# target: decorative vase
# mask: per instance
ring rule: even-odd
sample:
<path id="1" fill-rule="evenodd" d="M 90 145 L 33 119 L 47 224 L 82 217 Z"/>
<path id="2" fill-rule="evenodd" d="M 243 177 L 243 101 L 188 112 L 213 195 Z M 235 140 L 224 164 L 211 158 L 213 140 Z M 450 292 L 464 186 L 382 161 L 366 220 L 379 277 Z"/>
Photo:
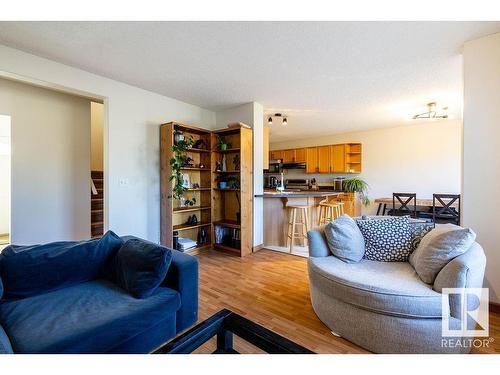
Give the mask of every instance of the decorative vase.
<path id="1" fill-rule="evenodd" d="M 219 188 L 222 189 L 226 189 L 227 187 L 227 182 L 225 181 L 220 181 L 219 184 Z"/>
<path id="2" fill-rule="evenodd" d="M 223 155 L 222 160 L 222 171 L 225 172 L 227 171 L 227 164 L 226 155 Z"/>
<path id="3" fill-rule="evenodd" d="M 184 134 L 181 132 L 176 132 L 174 135 L 174 141 L 177 145 L 177 143 L 184 140 Z"/>
<path id="4" fill-rule="evenodd" d="M 220 144 L 220 150 L 223 151 L 227 150 L 227 144 Z"/>

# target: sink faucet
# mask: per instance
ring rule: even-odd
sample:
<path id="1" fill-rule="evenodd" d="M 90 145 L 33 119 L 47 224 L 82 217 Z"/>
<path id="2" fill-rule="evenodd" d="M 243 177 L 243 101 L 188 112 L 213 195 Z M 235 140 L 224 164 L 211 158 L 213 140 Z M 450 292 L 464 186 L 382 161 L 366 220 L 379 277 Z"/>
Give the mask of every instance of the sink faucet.
<path id="1" fill-rule="evenodd" d="M 276 190 L 282 192 L 285 190 L 284 183 L 284 175 L 282 171 L 281 173 L 281 179 L 279 185 L 277 185 Z"/>

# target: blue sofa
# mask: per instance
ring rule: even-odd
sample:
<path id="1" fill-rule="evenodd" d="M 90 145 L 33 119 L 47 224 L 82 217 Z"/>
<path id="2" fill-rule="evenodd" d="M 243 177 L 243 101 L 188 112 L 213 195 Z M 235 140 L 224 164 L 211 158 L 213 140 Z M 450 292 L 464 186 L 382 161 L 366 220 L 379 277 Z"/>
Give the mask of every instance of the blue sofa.
<path id="1" fill-rule="evenodd" d="M 99 240 L 76 242 L 60 242 L 14 250 L 7 248 L 0 255 L 0 353 L 148 353 L 189 327 L 197 321 L 198 307 L 198 263 L 197 258 L 172 250 L 172 259 L 164 281 L 148 298 L 137 299 L 114 283 L 109 276 L 111 261 L 123 243 L 132 237 L 119 237 L 110 231 Z"/>

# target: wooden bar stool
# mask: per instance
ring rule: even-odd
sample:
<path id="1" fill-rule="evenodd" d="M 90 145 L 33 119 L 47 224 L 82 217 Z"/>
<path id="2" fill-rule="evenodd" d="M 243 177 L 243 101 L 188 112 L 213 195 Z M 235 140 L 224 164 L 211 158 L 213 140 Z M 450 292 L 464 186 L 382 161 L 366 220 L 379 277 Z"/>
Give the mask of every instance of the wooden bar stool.
<path id="1" fill-rule="evenodd" d="M 324 201 L 319 204 L 320 209 L 319 216 L 319 222 L 318 220 L 319 225 L 327 224 L 332 221 L 341 216 L 344 212 L 344 208 L 343 203 L 336 202 L 334 203 L 329 203 Z"/>
<path id="2" fill-rule="evenodd" d="M 303 239 L 305 246 L 307 242 L 307 232 L 309 229 L 308 206 L 291 205 L 286 207 L 289 209 L 289 218 L 287 238 L 287 247 L 289 247 L 289 252 L 292 253 L 294 243 L 294 239 Z M 296 225 L 300 225 L 300 230 L 297 234 L 296 229 Z M 300 211 L 300 221 L 297 221 L 298 218 L 296 214 Z"/>

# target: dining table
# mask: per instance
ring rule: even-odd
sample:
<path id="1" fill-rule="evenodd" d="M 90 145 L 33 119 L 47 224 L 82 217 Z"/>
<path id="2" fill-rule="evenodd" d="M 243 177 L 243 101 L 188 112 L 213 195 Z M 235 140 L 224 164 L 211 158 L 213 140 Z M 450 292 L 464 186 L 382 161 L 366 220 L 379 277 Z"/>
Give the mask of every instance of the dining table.
<path id="1" fill-rule="evenodd" d="M 377 212 L 376 215 L 384 215 L 387 209 L 387 205 L 393 206 L 393 197 L 387 197 L 385 198 L 378 198 L 373 201 L 378 204 Z M 433 207 L 433 198 L 416 198 L 416 207 Z M 457 200 L 449 206 L 455 208 L 459 208 Z M 436 207 L 442 207 L 443 205 L 436 199 Z"/>

